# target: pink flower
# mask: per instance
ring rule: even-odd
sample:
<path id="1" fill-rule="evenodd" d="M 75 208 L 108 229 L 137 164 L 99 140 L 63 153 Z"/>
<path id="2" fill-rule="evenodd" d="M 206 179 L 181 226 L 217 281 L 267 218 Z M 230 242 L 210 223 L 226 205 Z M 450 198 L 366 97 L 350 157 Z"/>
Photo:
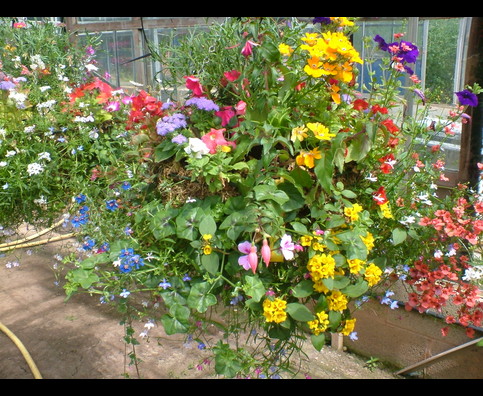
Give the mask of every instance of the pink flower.
<path id="1" fill-rule="evenodd" d="M 238 244 L 238 249 L 241 253 L 245 253 L 245 255 L 239 257 L 238 262 L 245 270 L 251 270 L 255 274 L 258 263 L 257 250 L 256 246 L 249 242 L 250 241 L 246 241 Z"/>
<path id="2" fill-rule="evenodd" d="M 221 125 L 224 126 L 228 125 L 230 121 L 236 114 L 234 109 L 230 106 L 224 106 L 218 111 L 214 113 L 216 116 L 221 118 Z"/>
<path id="3" fill-rule="evenodd" d="M 246 111 L 246 107 L 247 105 L 245 101 L 240 100 L 235 106 L 236 115 L 245 115 Z"/>
<path id="4" fill-rule="evenodd" d="M 270 247 L 266 238 L 263 241 L 261 251 L 262 258 L 267 268 L 269 266 L 271 255 L 271 251 Z"/>
<path id="5" fill-rule="evenodd" d="M 239 71 L 235 70 L 231 70 L 231 71 L 224 72 L 224 76 L 228 81 L 233 82 L 237 80 L 239 78 L 241 74 Z"/>
<path id="6" fill-rule="evenodd" d="M 201 137 L 201 139 L 209 149 L 210 154 L 215 154 L 218 146 L 230 146 L 235 147 L 235 143 L 230 141 L 226 140 L 223 134 L 227 129 L 215 129 L 211 128 L 210 132 L 207 133 Z"/>
<path id="7" fill-rule="evenodd" d="M 241 52 L 242 55 L 246 57 L 250 56 L 252 54 L 253 50 L 253 46 L 255 46 L 259 45 L 249 40 L 247 40 Z"/>
<path id="8" fill-rule="evenodd" d="M 292 260 L 294 257 L 295 244 L 292 241 L 292 239 L 290 235 L 286 234 L 285 233 L 281 239 L 280 246 L 280 247 L 282 254 L 286 260 Z"/>
<path id="9" fill-rule="evenodd" d="M 198 97 L 203 95 L 203 88 L 198 78 L 194 76 L 185 76 L 186 84 L 186 88 L 187 88 L 193 91 L 193 95 Z"/>

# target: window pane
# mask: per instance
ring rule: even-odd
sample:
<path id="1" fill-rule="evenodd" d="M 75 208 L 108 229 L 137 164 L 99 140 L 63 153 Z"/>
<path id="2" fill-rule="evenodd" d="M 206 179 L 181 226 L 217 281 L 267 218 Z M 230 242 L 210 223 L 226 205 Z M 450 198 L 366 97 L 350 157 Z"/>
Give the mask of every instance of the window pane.
<path id="1" fill-rule="evenodd" d="M 131 21 L 133 17 L 78 17 L 78 22 L 81 23 L 95 23 L 108 22 L 127 21 Z"/>

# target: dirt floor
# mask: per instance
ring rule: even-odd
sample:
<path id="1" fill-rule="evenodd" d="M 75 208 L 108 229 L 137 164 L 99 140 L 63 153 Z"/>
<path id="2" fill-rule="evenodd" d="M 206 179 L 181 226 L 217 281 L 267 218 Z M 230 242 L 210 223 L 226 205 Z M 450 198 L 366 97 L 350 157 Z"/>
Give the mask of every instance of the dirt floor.
<path id="1" fill-rule="evenodd" d="M 142 360 L 137 369 L 129 363 L 129 353 L 123 340 L 125 328 L 120 323 L 121 318 L 116 311 L 104 304 L 100 304 L 98 297 L 84 294 L 76 295 L 66 302 L 64 291 L 61 286 L 62 279 L 58 279 L 59 256 L 66 254 L 74 248 L 75 242 L 72 238 L 62 241 L 0 253 L 0 323 L 16 336 L 32 359 L 43 379 L 117 379 L 130 378 L 153 379 L 211 379 L 220 378 L 214 373 L 213 362 L 209 361 L 209 352 L 198 349 L 194 343 L 186 344 L 183 336 L 166 336 L 161 326 L 157 325 L 148 331 L 148 337 L 140 337 L 140 333 L 147 330 L 147 320 L 135 324 L 136 338 L 141 342 L 136 347 L 136 356 Z M 328 345 L 318 352 L 308 345 L 305 349 L 310 360 L 301 362 L 302 368 L 297 378 L 326 379 L 395 379 L 392 371 L 380 365 L 370 370 L 366 364 L 369 358 L 362 358 L 346 351 L 339 351 Z M 20 350 L 5 332 L 0 331 L 0 379 L 33 379 L 34 375 Z"/>

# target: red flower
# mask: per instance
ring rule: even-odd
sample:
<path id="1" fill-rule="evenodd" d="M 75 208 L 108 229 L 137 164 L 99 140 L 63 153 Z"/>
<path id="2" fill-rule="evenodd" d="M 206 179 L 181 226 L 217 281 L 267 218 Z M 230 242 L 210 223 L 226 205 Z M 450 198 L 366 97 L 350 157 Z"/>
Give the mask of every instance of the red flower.
<path id="1" fill-rule="evenodd" d="M 391 172 L 394 167 L 395 161 L 396 163 L 395 158 L 393 154 L 391 153 L 379 159 L 379 162 L 381 162 L 381 166 L 380 168 L 383 173 L 387 174 Z"/>
<path id="2" fill-rule="evenodd" d="M 383 186 L 382 186 L 373 194 L 373 198 L 376 203 L 376 204 L 380 205 L 384 204 L 388 201 L 385 190 Z"/>
<path id="3" fill-rule="evenodd" d="M 395 135 L 399 132 L 399 128 L 395 125 L 391 119 L 387 119 L 381 122 L 381 124 L 391 133 L 394 135 Z"/>
<path id="4" fill-rule="evenodd" d="M 186 84 L 186 88 L 192 90 L 194 96 L 203 96 L 203 88 L 198 78 L 194 76 L 185 76 Z"/>
<path id="5" fill-rule="evenodd" d="M 379 113 L 383 114 L 387 114 L 388 112 L 387 108 L 383 107 L 380 106 L 376 104 L 377 105 L 372 106 L 371 111 L 374 114 Z"/>
<path id="6" fill-rule="evenodd" d="M 369 104 L 363 99 L 356 99 L 353 104 L 353 108 L 356 110 L 360 111 L 361 110 L 365 110 L 369 108 Z"/>
<path id="7" fill-rule="evenodd" d="M 233 82 L 237 80 L 239 78 L 241 74 L 239 71 L 235 70 L 231 70 L 231 71 L 224 72 L 224 76 L 228 81 Z"/>

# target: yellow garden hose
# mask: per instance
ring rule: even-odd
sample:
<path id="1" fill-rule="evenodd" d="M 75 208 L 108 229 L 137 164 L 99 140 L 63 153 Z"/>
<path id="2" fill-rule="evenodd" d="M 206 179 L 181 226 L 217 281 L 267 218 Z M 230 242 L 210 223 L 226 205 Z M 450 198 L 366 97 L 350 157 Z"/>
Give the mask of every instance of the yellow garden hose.
<path id="1" fill-rule="evenodd" d="M 0 328 L 14 343 L 18 348 L 22 354 L 30 368 L 33 375 L 35 379 L 43 379 L 38 369 L 31 356 L 22 343 L 7 327 L 0 322 Z"/>

